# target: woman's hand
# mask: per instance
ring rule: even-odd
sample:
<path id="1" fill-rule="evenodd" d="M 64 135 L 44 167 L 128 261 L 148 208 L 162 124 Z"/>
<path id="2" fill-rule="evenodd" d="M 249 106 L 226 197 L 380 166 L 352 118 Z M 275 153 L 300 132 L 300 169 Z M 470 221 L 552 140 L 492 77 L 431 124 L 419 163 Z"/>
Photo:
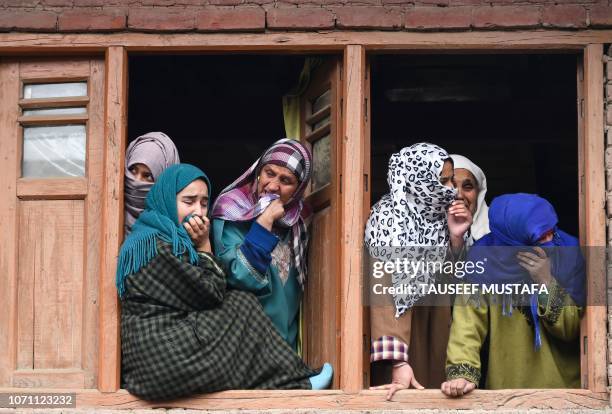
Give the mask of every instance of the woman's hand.
<path id="1" fill-rule="evenodd" d="M 197 251 L 199 251 L 211 253 L 212 251 L 209 238 L 210 222 L 207 217 L 192 216 L 188 221 L 183 224 L 187 232 L 192 240 Z"/>
<path id="2" fill-rule="evenodd" d="M 451 237 L 462 238 L 470 227 L 473 221 L 472 213 L 470 211 L 465 205 L 464 200 L 454 200 L 448 209 L 448 226 Z"/>
<path id="3" fill-rule="evenodd" d="M 393 367 L 392 383 L 383 385 L 370 387 L 370 390 L 379 390 L 383 389 L 388 390 L 386 396 L 386 400 L 390 401 L 393 396 L 398 390 L 405 389 L 409 389 L 411 385 L 417 389 L 424 389 L 424 387 L 418 382 L 414 376 L 413 370 L 410 365 L 406 363 L 407 364 L 397 367 Z"/>
<path id="4" fill-rule="evenodd" d="M 553 281 L 553 277 L 551 273 L 551 269 L 550 260 L 542 248 L 537 246 L 532 248 L 536 253 L 526 252 L 521 252 L 517 253 L 518 264 L 529 272 L 532 279 L 537 283 L 547 285 Z"/>
<path id="5" fill-rule="evenodd" d="M 452 397 L 459 397 L 470 392 L 476 388 L 476 384 L 462 378 L 458 378 L 448 381 L 444 382 L 441 386 L 441 391 L 446 395 Z"/>
<path id="6" fill-rule="evenodd" d="M 263 227 L 270 231 L 272 230 L 273 223 L 277 220 L 281 218 L 285 215 L 284 207 L 280 199 L 275 199 L 268 205 L 262 214 L 258 217 L 256 221 Z"/>

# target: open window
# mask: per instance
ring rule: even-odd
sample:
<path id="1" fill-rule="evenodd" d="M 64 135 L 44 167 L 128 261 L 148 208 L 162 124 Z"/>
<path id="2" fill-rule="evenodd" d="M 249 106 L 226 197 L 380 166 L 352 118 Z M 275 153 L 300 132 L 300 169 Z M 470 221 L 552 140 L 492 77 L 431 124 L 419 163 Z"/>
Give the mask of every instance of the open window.
<path id="1" fill-rule="evenodd" d="M 332 252 L 338 249 L 337 218 L 339 163 L 339 116 L 341 93 L 339 60 L 333 56 L 313 57 L 294 55 L 200 55 L 194 56 L 160 55 L 136 55 L 129 58 L 128 142 L 149 131 L 162 131 L 169 135 L 176 145 L 182 162 L 191 163 L 203 169 L 211 179 L 213 200 L 219 192 L 243 173 L 274 141 L 287 136 L 288 125 L 297 120 L 284 118 L 283 96 L 294 95 L 300 111 L 291 114 L 299 118 L 299 136 L 289 137 L 302 140 L 313 153 L 313 172 L 310 186 L 307 190 L 307 200 L 313 211 L 310 233 L 308 266 L 309 270 L 302 310 L 302 350 L 305 361 L 313 366 L 320 366 L 327 361 L 338 367 L 340 351 L 338 328 L 339 293 L 338 260 Z M 308 81 L 300 82 L 303 90 L 295 90 L 301 75 L 306 69 Z M 333 387 L 339 388 L 338 374 Z"/>

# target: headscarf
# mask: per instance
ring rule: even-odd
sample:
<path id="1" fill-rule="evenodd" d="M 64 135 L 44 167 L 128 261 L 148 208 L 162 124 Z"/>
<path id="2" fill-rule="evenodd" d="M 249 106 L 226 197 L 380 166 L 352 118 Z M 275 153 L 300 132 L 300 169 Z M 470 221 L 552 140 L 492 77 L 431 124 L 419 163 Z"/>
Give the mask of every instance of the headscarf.
<path id="1" fill-rule="evenodd" d="M 558 218 L 552 205 L 546 200 L 534 194 L 517 193 L 499 196 L 494 199 L 489 210 L 489 219 L 491 232 L 475 242 L 467 257 L 468 262 L 485 261 L 484 273 L 468 276 L 469 282 L 489 285 L 496 284 L 533 283 L 530 274 L 519 264 L 516 254 L 521 251 L 529 251 L 528 246 L 539 246 L 543 248 L 550 260 L 552 275 L 578 306 L 584 306 L 586 297 L 585 286 L 585 263 L 579 245 L 578 239 L 557 228 Z M 537 294 L 530 297 L 531 314 L 534 322 L 536 349 L 541 346 L 537 309 Z M 551 230 L 554 232 L 552 242 L 538 243 L 541 237 Z M 512 304 L 510 300 L 510 312 Z"/>
<path id="2" fill-rule="evenodd" d="M 249 221 L 257 218 L 278 195 L 265 195 L 258 198 L 257 191 L 257 178 L 263 166 L 267 164 L 272 164 L 287 168 L 298 178 L 298 185 L 293 195 L 284 207 L 285 215 L 273 224 L 292 229 L 292 249 L 296 267 L 298 271 L 298 280 L 303 289 L 306 276 L 306 249 L 308 241 L 308 235 L 306 226 L 310 217 L 310 211 L 303 202 L 303 197 L 311 176 L 312 158 L 310 151 L 298 141 L 285 138 L 276 142 L 235 181 L 223 190 L 215 202 L 212 211 L 212 217 L 230 221 Z"/>
<path id="3" fill-rule="evenodd" d="M 485 200 L 485 196 L 487 191 L 487 183 L 485 174 L 479 167 L 466 157 L 456 154 L 451 154 L 454 164 L 454 169 L 465 169 L 471 172 L 474 176 L 477 182 L 479 189 L 477 200 L 477 209 L 473 217 L 473 222 L 470 228 L 470 233 L 466 243 L 468 247 L 473 245 L 474 241 L 479 239 L 489 232 L 488 206 Z"/>
<path id="4" fill-rule="evenodd" d="M 132 232 L 123 243 L 120 252 L 116 277 L 116 284 L 120 297 L 125 293 L 125 280 L 129 275 L 137 272 L 157 256 L 157 238 L 172 245 L 172 251 L 175 256 L 180 257 L 187 252 L 191 264 L 198 264 L 198 256 L 192 241 L 186 230 L 178 220 L 176 195 L 196 179 L 203 179 L 208 186 L 209 198 L 211 194 L 210 181 L 204 172 L 195 166 L 188 164 L 175 164 L 164 170 L 153 185 L 146 198 L 145 209 L 139 217 L 132 228 Z"/>
<path id="5" fill-rule="evenodd" d="M 440 176 L 445 160 L 450 158 L 448 153 L 437 145 L 426 143 L 416 143 L 392 155 L 389 162 L 388 181 L 390 192 L 382 197 L 372 208 L 365 230 L 365 243 L 372 257 L 382 260 L 405 258 L 413 262 L 438 262 L 444 259 L 449 241 L 446 210 L 456 195 L 456 191 L 443 185 L 440 181 Z M 402 273 L 394 273 L 391 278 L 394 286 L 407 285 L 416 289 L 416 293 L 398 294 L 394 295 L 397 317 L 413 306 L 423 295 L 420 291 L 419 285 L 428 285 L 434 282 L 434 276 L 429 273 L 427 268 L 423 267 L 415 276 Z"/>
<path id="6" fill-rule="evenodd" d="M 172 140 L 165 134 L 161 132 L 151 132 L 144 135 L 140 136 L 130 143 L 126 151 L 125 168 L 125 232 L 127 236 L 130 232 L 132 227 L 138 217 L 144 209 L 145 203 L 145 198 L 154 183 L 138 181 L 129 170 L 131 166 L 138 163 L 146 165 L 151 171 L 154 181 L 158 178 L 164 169 L 171 165 L 180 163 L 178 152 Z"/>

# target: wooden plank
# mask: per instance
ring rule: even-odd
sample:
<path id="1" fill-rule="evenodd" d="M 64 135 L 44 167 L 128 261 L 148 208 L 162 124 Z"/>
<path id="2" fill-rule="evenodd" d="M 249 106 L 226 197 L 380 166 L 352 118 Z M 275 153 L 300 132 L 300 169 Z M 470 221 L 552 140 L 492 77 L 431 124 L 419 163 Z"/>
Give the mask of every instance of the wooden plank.
<path id="1" fill-rule="evenodd" d="M 84 351 L 82 364 L 85 374 L 84 385 L 87 389 L 97 387 L 98 353 L 98 333 L 99 325 L 98 306 L 101 253 L 101 241 L 104 230 L 102 226 L 102 196 L 104 177 L 104 112 L 105 84 L 104 80 L 105 64 L 103 59 L 91 60 L 91 71 L 89 81 L 91 100 L 89 107 L 87 163 L 87 176 L 88 182 L 85 217 L 86 227 L 85 275 L 83 289 L 83 347 Z"/>
<path id="2" fill-rule="evenodd" d="M 604 156 L 605 146 L 604 123 L 604 105 L 603 44 L 593 44 L 587 46 L 584 51 L 584 134 L 585 200 L 586 246 L 591 247 L 587 253 L 587 284 L 588 306 L 586 310 L 588 374 L 588 388 L 595 392 L 604 392 L 607 388 L 607 375 L 606 352 L 607 348 L 606 331 L 607 321 L 606 292 L 606 260 L 604 248 L 606 244 L 605 185 L 605 161 Z"/>
<path id="3" fill-rule="evenodd" d="M 88 114 L 75 114 L 73 115 L 42 115 L 20 116 L 18 120 L 21 124 L 25 126 L 36 125 L 45 125 L 84 124 L 88 119 Z"/>
<path id="4" fill-rule="evenodd" d="M 544 409 L 603 409 L 609 404 L 608 393 L 595 393 L 589 390 L 573 389 L 548 389 L 542 390 L 520 389 L 498 390 L 476 390 L 461 398 L 454 399 L 445 396 L 438 390 L 400 390 L 395 395 L 393 401 L 385 401 L 385 391 L 364 391 L 354 394 L 348 394 L 338 390 L 312 391 L 299 390 L 273 391 L 246 390 L 242 391 L 227 391 L 209 394 L 203 394 L 168 402 L 151 402 L 143 401 L 123 390 L 110 393 L 104 393 L 97 390 L 83 390 L 76 389 L 45 388 L 37 389 L 40 394 L 71 391 L 76 393 L 76 404 L 78 409 L 137 409 L 160 408 L 178 408 L 208 410 L 238 410 L 242 409 L 259 410 L 281 409 L 286 410 L 308 409 L 384 411 L 425 409 L 484 410 L 490 411 L 502 409 L 511 410 Z M 23 388 L 0 388 L 1 393 L 24 393 Z"/>
<path id="5" fill-rule="evenodd" d="M 17 369 L 34 369 L 34 330 L 35 276 L 40 266 L 37 253 L 39 236 L 37 225 L 39 224 L 38 209 L 33 207 L 32 203 L 22 203 L 19 213 L 19 222 L 20 234 L 18 242 L 19 255 L 18 260 L 17 295 L 18 299 L 17 326 Z"/>
<path id="6" fill-rule="evenodd" d="M 340 220 L 342 239 L 340 252 L 341 262 L 341 303 L 342 349 L 346 351 L 342 353 L 341 386 L 345 392 L 354 393 L 361 391 L 363 381 L 363 366 L 364 362 L 361 357 L 363 346 L 362 259 L 363 230 L 364 166 L 364 146 L 365 134 L 363 121 L 364 113 L 364 103 L 365 47 L 354 45 L 348 45 L 345 52 L 344 73 L 344 102 L 343 137 L 342 198 Z"/>
<path id="7" fill-rule="evenodd" d="M 35 179 L 21 178 L 17 180 L 17 196 L 22 199 L 84 199 L 87 194 L 87 187 L 88 183 L 86 178 L 44 179 Z"/>
<path id="8" fill-rule="evenodd" d="M 370 62 L 366 59 L 366 67 L 364 89 L 364 106 L 365 114 L 363 118 L 364 138 L 363 148 L 364 150 L 364 183 L 363 206 L 362 227 L 365 232 L 365 226 L 370 213 L 371 205 L 371 108 L 371 93 Z M 370 354 L 371 350 L 370 311 L 369 306 L 364 306 L 363 319 L 363 349 L 362 358 L 364 362 L 363 367 L 363 386 L 366 390 L 370 385 Z"/>
<path id="9" fill-rule="evenodd" d="M 17 62 L 5 60 L 0 60 L 0 90 L 2 94 L 0 101 L 0 130 L 2 134 L 0 141 L 0 159 L 2 159 L 2 173 L 0 175 L 0 230 L 0 278 L 0 301 L 3 305 L 3 310 L 0 314 L 0 364 L 0 386 L 6 386 L 11 384 L 12 372 L 16 366 L 17 344 L 17 261 L 18 254 L 17 245 L 17 223 L 18 201 L 16 194 L 16 184 L 18 169 L 18 138 L 19 130 L 16 120 L 19 114 L 17 103 L 19 96 L 19 66 Z"/>
<path id="10" fill-rule="evenodd" d="M 590 43 L 608 43 L 612 41 L 612 30 L 556 31 L 552 30 L 516 31 L 441 32 L 433 33 L 414 32 L 354 31 L 338 31 L 307 33 L 271 33 L 249 34 L 244 33 L 222 34 L 197 33 L 175 34 L 133 33 L 93 34 L 60 34 L 4 33 L 0 34 L 0 53 L 11 53 L 39 52 L 43 51 L 66 52 L 77 50 L 84 52 L 103 52 L 106 47 L 121 46 L 133 51 L 217 51 L 226 50 L 239 51 L 272 50 L 296 52 L 305 51 L 341 51 L 346 45 L 359 44 L 369 49 L 399 50 L 446 49 L 478 50 L 494 48 L 500 50 L 545 49 L 564 49 L 579 50 Z"/>
<path id="11" fill-rule="evenodd" d="M 59 200 L 57 201 L 33 201 L 23 202 L 24 215 L 29 210 L 33 211 L 28 228 L 22 228 L 22 232 L 31 232 L 36 241 L 35 245 L 27 247 L 34 250 L 36 264 L 34 278 L 34 369 L 81 368 L 82 352 L 82 337 L 84 229 L 84 202 L 79 200 Z"/>
<path id="12" fill-rule="evenodd" d="M 53 369 L 49 370 L 18 370 L 13 373 L 13 387 L 24 388 L 34 388 L 37 393 L 39 388 L 49 388 L 49 387 L 61 389 L 60 392 L 66 392 L 66 389 L 82 389 L 84 386 L 84 372 L 80 370 L 66 369 Z M 22 389 L 19 392 L 27 391 Z"/>
<path id="13" fill-rule="evenodd" d="M 90 69 L 89 58 L 67 58 L 57 59 L 57 57 L 50 57 L 46 58 L 25 58 L 21 60 L 20 73 L 22 80 L 34 80 L 36 83 L 53 79 L 60 79 L 64 82 L 70 82 L 64 78 L 81 79 L 86 79 L 89 75 Z"/>
<path id="14" fill-rule="evenodd" d="M 89 102 L 89 97 L 68 97 L 64 98 L 48 98 L 26 99 L 20 99 L 19 104 L 22 108 L 27 109 L 47 108 L 74 107 L 86 106 Z"/>
<path id="15" fill-rule="evenodd" d="M 111 47 L 107 50 L 105 76 L 106 87 L 105 120 L 104 179 L 102 195 L 102 227 L 104 231 L 102 242 L 101 267 L 99 280 L 100 298 L 99 314 L 100 318 L 99 332 L 98 389 L 105 392 L 111 392 L 119 389 L 120 371 L 120 350 L 119 305 L 114 276 L 116 272 L 117 258 L 123 236 L 123 203 L 124 155 L 126 146 L 127 100 L 127 53 L 123 47 Z"/>

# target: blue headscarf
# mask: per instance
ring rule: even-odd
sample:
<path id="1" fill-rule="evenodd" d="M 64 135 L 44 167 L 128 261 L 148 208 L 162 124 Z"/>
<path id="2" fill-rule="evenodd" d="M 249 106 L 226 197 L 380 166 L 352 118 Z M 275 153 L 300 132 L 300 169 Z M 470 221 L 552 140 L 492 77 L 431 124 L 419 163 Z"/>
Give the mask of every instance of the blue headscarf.
<path id="1" fill-rule="evenodd" d="M 530 251 L 526 246 L 539 246 L 543 248 L 550 259 L 552 275 L 578 306 L 584 306 L 586 300 L 585 283 L 585 263 L 579 245 L 578 239 L 557 228 L 558 218 L 553 206 L 546 200 L 534 194 L 519 193 L 502 195 L 494 199 L 489 210 L 490 233 L 479 239 L 468 253 L 467 260 L 475 262 L 486 260 L 485 270 L 483 274 L 470 275 L 469 279 L 470 283 L 493 284 L 533 283 L 529 273 L 519 264 L 516 254 L 520 251 Z M 537 309 L 537 295 L 532 295 L 530 302 L 531 313 L 534 321 L 536 349 L 541 346 Z M 552 242 L 538 243 L 539 239 L 551 230 L 554 232 Z"/>
<path id="2" fill-rule="evenodd" d="M 157 238 L 172 245 L 172 251 L 175 256 L 179 257 L 187 253 L 191 264 L 198 264 L 198 256 L 192 241 L 182 224 L 178 222 L 176 195 L 196 179 L 202 179 L 207 183 L 209 198 L 211 194 L 211 184 L 205 173 L 195 166 L 188 164 L 175 164 L 164 170 L 150 190 L 145 201 L 145 210 L 132 227 L 132 231 L 121 247 L 116 276 L 116 284 L 119 296 L 123 296 L 125 289 L 125 280 L 129 275 L 137 272 L 149 263 L 157 254 Z"/>

